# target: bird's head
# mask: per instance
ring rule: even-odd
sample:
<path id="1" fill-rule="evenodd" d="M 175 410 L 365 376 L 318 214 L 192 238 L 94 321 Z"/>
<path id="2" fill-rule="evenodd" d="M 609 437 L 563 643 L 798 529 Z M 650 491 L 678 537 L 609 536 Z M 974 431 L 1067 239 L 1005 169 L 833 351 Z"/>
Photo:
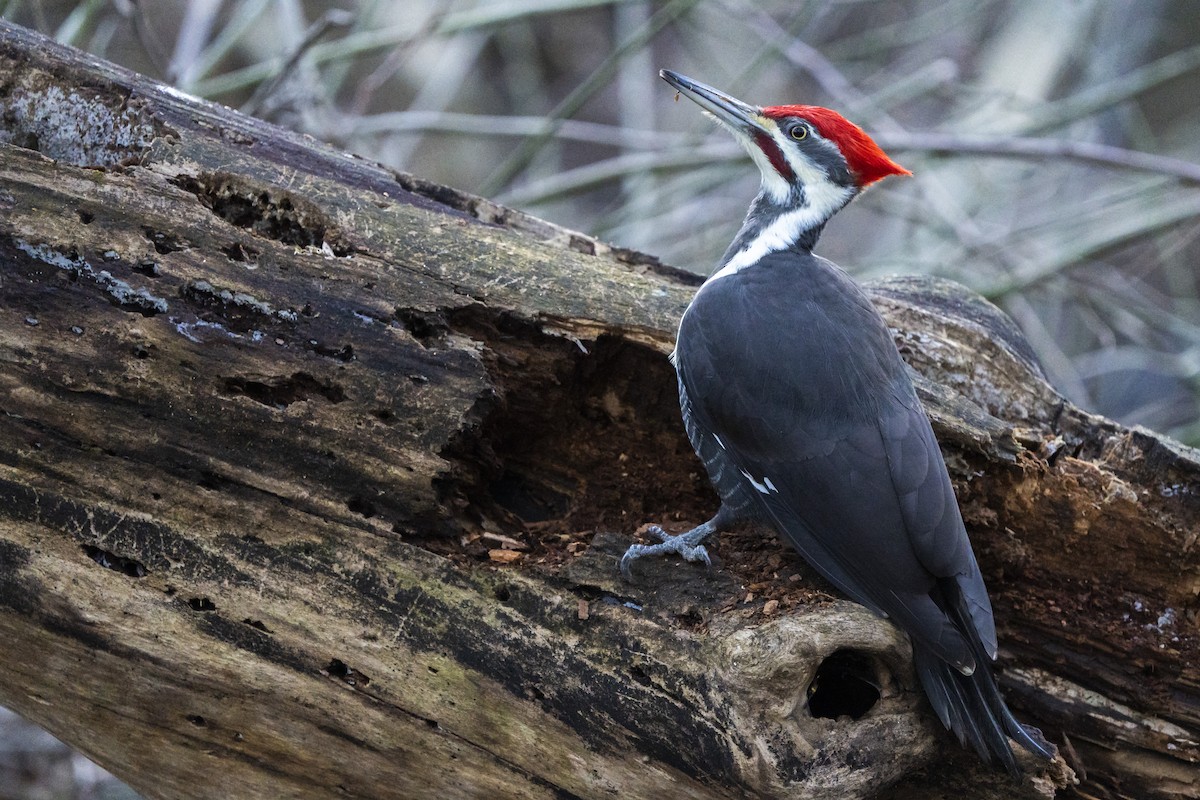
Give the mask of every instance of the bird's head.
<path id="1" fill-rule="evenodd" d="M 832 110 L 808 105 L 752 106 L 704 84 L 670 70 L 662 70 L 659 75 L 680 93 L 685 95 L 732 132 L 761 169 L 763 194 L 778 206 L 818 205 L 830 207 L 824 213 L 825 220 L 864 188 L 890 175 L 911 175 L 909 171 L 896 163 L 859 127 Z"/>

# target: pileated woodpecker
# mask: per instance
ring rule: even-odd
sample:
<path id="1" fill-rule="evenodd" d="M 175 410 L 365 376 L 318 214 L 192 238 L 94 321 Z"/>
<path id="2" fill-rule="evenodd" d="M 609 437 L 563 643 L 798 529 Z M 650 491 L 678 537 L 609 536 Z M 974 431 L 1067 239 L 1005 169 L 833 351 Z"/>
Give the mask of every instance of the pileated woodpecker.
<path id="1" fill-rule="evenodd" d="M 811 252 L 826 222 L 866 187 L 888 176 L 912 174 L 891 160 L 866 133 L 834 111 L 808 105 L 754 107 L 677 73 L 663 69 L 661 77 L 731 131 L 761 169 L 762 187 L 717 271 L 701 286 L 681 320 L 674 354 L 685 429 L 723 503 L 715 517 L 677 537 L 651 527 L 660 544 L 630 546 L 619 566 L 628 580 L 634 559 L 668 553 L 709 563 L 704 541 L 739 520 L 756 519 L 769 523 L 827 579 L 849 597 L 899 625 L 911 638 L 917 675 L 940 721 L 986 760 L 1021 775 L 1008 736 L 1041 758 L 1052 759 L 1055 751 L 1036 729 L 1019 724 L 1003 701 L 989 666 L 998 652 L 993 613 L 934 434 L 884 320 L 856 283 L 840 268 Z"/>

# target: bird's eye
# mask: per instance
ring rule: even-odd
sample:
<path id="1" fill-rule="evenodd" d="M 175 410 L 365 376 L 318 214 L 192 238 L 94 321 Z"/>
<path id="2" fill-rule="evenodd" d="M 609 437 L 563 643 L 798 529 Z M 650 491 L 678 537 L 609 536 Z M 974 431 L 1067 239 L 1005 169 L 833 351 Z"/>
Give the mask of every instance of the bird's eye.
<path id="1" fill-rule="evenodd" d="M 796 125 L 790 129 L 790 135 L 794 140 L 799 141 L 806 139 L 809 133 L 807 127 L 803 125 Z"/>

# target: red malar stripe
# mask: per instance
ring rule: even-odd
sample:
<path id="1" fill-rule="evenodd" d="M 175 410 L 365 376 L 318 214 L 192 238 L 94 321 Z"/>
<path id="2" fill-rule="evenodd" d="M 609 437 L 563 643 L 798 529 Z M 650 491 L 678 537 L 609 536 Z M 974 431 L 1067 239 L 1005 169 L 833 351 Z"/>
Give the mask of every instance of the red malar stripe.
<path id="1" fill-rule="evenodd" d="M 795 180 L 795 175 L 779 147 L 770 136 L 765 133 L 756 131 L 754 135 L 755 142 L 766 156 L 779 175 L 789 182 Z"/>

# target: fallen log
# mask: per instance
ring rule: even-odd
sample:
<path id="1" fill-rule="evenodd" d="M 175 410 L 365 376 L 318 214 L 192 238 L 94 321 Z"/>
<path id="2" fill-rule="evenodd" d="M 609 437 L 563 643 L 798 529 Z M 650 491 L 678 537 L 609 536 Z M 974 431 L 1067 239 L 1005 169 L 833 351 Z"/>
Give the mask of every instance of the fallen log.
<path id="1" fill-rule="evenodd" d="M 889 280 L 870 287 L 919 379 L 995 603 L 1002 645 L 1000 674 L 1015 711 L 1059 744 L 1067 761 L 1031 769 L 1020 787 L 982 767 L 939 729 L 914 682 L 907 642 L 890 624 L 837 597 L 771 536 L 754 529 L 725 536 L 714 575 L 674 561 L 640 565 L 634 585 L 617 578 L 614 560 L 644 522 L 683 527 L 708 517 L 717 504 L 682 434 L 668 354 L 676 322 L 698 281 L 691 275 L 486 201 L 394 172 L 168 88 L 0 22 L 0 479 L 0 701 L 76 746 L 148 797 L 692 797 L 1052 797 L 1078 776 L 1083 797 L 1175 799 L 1200 795 L 1200 673 L 1198 667 L 1200 456 L 1152 432 L 1125 428 L 1075 408 L 1050 388 L 1011 322 L 959 286 L 925 279 Z"/>

